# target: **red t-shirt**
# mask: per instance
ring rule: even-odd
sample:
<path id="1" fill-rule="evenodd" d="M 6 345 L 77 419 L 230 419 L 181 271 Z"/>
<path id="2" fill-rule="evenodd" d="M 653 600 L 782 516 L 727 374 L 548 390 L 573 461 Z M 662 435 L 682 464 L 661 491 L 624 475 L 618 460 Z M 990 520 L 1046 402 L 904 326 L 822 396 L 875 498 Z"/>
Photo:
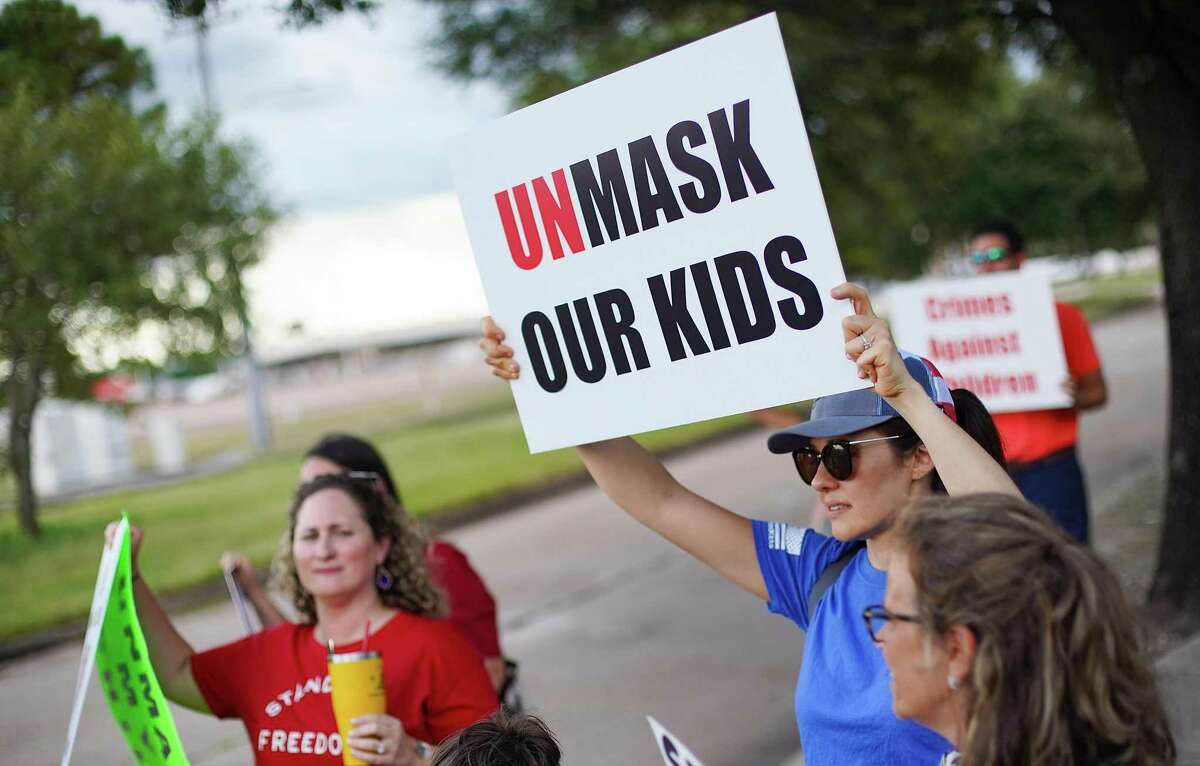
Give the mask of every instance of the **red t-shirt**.
<path id="1" fill-rule="evenodd" d="M 501 656 L 496 619 L 496 608 L 494 599 L 463 553 L 450 543 L 442 540 L 436 540 L 428 547 L 427 558 L 433 579 L 445 591 L 449 609 L 448 620 L 459 629 L 473 647 L 485 658 Z"/>
<path id="2" fill-rule="evenodd" d="M 1069 408 L 1020 412 L 998 413 L 993 416 L 1002 441 L 1006 459 L 1010 463 L 1022 463 L 1037 460 L 1076 444 L 1078 432 L 1077 410 Z M 1086 320 L 1080 310 L 1071 304 L 1055 302 L 1068 371 L 1076 377 L 1096 372 L 1101 366 Z"/>
<path id="3" fill-rule="evenodd" d="M 192 655 L 192 674 L 212 713 L 221 718 L 241 718 L 246 728 L 257 765 L 341 764 L 342 743 L 333 714 L 325 648 L 314 639 L 314 626 L 285 623 L 214 649 Z M 388 714 L 400 720 L 407 735 L 433 744 L 494 712 L 497 698 L 476 651 L 448 623 L 399 612 L 368 638 L 368 649 L 381 652 L 388 700 Z M 336 647 L 339 652 L 358 650 L 361 643 Z"/>

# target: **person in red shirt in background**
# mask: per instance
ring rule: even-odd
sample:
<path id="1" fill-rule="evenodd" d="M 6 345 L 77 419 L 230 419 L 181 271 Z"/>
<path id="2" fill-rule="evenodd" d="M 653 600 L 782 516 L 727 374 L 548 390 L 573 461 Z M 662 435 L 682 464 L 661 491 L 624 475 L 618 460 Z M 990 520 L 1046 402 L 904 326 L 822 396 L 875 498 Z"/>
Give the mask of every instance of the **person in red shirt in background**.
<path id="1" fill-rule="evenodd" d="M 479 653 L 490 678 L 502 701 L 511 708 L 520 708 L 520 702 L 516 679 L 517 665 L 503 656 L 499 641 L 494 598 L 463 552 L 445 540 L 433 539 L 426 550 L 430 570 L 435 582 L 446 594 L 449 609 L 446 619 L 455 626 Z M 388 498 L 404 513 L 397 489 L 387 464 L 376 448 L 366 440 L 348 434 L 327 434 L 306 452 L 300 473 L 301 482 L 306 482 L 323 475 L 347 473 L 367 481 Z M 222 558 L 222 569 L 232 571 L 255 610 L 264 629 L 282 623 L 287 620 L 260 586 L 249 559 L 234 553 L 226 553 Z"/>
<path id="2" fill-rule="evenodd" d="M 993 417 L 1001 438 L 1011 474 L 1024 495 L 1030 502 L 1046 511 L 1064 530 L 1083 543 L 1089 542 L 1089 527 L 1086 487 L 1077 454 L 1078 413 L 1100 407 L 1107 402 L 1107 390 L 1100 363 L 1086 319 L 1078 308 L 1068 303 L 1055 302 L 1069 376 L 1062 386 L 1075 402 L 1072 408 L 1023 412 L 996 413 Z M 1026 259 L 1024 237 L 1015 225 L 1006 221 L 993 221 L 977 227 L 970 240 L 970 259 L 979 273 L 1018 270 Z"/>

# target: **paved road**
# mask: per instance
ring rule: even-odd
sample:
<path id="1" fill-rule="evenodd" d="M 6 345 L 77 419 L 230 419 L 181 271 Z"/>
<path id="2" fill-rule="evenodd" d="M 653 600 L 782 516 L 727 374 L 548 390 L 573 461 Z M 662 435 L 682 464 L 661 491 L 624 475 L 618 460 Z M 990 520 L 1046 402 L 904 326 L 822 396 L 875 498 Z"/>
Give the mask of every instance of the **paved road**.
<path id="1" fill-rule="evenodd" d="M 657 757 L 644 717 L 650 713 L 674 731 L 710 766 L 776 766 L 798 748 L 791 701 L 803 634 L 713 573 L 632 522 L 593 489 L 584 489 L 466 528 L 451 535 L 485 574 L 500 603 L 506 650 L 522 660 L 528 696 L 560 736 L 570 766 L 657 763 Z M 1145 310 L 1101 324 L 1096 334 L 1109 379 L 1113 405 L 1083 421 L 1084 456 L 1092 491 L 1100 506 L 1112 500 L 1141 470 L 1162 459 L 1166 402 L 1165 345 L 1161 313 Z M 6 763 L 46 763 L 58 759 L 80 651 L 77 643 L 0 668 L 0 749 Z M 811 494 L 796 478 L 788 460 L 766 454 L 762 434 L 752 433 L 671 461 L 670 468 L 684 483 L 743 513 L 769 519 L 804 518 Z M 193 765 L 208 766 L 248 763 L 251 758 L 241 724 L 217 721 L 176 709 L 177 720 Z M 81 730 L 77 763 L 126 763 L 128 759 L 93 682 Z M 210 647 L 239 634 L 233 608 L 224 605 L 181 616 L 180 629 L 199 648 Z"/>

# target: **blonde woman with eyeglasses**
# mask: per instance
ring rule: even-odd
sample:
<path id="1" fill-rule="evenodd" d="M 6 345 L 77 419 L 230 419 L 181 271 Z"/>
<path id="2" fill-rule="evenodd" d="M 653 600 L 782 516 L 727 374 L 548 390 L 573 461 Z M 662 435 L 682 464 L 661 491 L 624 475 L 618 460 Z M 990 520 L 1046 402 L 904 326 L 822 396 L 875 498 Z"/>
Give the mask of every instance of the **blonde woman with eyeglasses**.
<path id="1" fill-rule="evenodd" d="M 893 707 L 898 717 L 918 721 L 943 735 L 959 751 L 944 761 L 962 766 L 1012 766 L 1028 764 L 1071 766 L 1159 766 L 1174 763 L 1175 749 L 1152 673 L 1140 649 L 1133 614 L 1115 577 L 1095 555 L 1054 526 L 1047 516 L 1020 499 L 1005 495 L 987 494 L 923 499 L 905 510 L 897 527 L 897 548 L 889 563 L 884 603 L 865 610 L 866 628 L 879 647 L 892 675 Z"/>

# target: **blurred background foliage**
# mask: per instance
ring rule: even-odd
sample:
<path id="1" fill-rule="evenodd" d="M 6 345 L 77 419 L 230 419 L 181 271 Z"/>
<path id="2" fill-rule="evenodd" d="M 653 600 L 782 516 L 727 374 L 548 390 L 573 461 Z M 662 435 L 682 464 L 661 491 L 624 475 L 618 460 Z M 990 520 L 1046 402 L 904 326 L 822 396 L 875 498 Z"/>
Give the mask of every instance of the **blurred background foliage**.
<path id="1" fill-rule="evenodd" d="M 1075 64 L 1053 27 L 1014 17 L 1021 9 L 1005 3 L 883 3 L 855 0 L 833 3 L 677 2 L 557 0 L 499 3 L 482 0 L 425 0 L 440 11 L 443 32 L 432 48 L 442 68 L 463 78 L 487 78 L 509 87 L 518 106 L 534 102 L 771 10 L 777 11 L 822 185 L 846 269 L 859 276 L 902 277 L 915 275 L 935 256 L 960 245 L 975 223 L 1000 216 L 1021 222 L 1038 252 L 1075 252 L 1145 243 L 1150 238 L 1151 200 L 1133 140 L 1097 91 L 1088 69 Z"/>
<path id="2" fill-rule="evenodd" d="M 17 0 L 0 9 L 0 286 L 0 401 L 9 411 L 9 457 L 19 487 L 18 514 L 27 531 L 36 532 L 36 502 L 29 481 L 29 436 L 34 410 L 44 395 L 80 395 L 94 370 L 140 356 L 147 344 L 183 354 L 237 351 L 246 317 L 242 273 L 261 257 L 261 236 L 277 213 L 260 187 L 250 146 L 222 140 L 215 115 L 201 114 L 172 127 L 163 106 L 153 100 L 153 76 L 145 53 L 101 32 L 98 22 L 57 0 Z"/>

